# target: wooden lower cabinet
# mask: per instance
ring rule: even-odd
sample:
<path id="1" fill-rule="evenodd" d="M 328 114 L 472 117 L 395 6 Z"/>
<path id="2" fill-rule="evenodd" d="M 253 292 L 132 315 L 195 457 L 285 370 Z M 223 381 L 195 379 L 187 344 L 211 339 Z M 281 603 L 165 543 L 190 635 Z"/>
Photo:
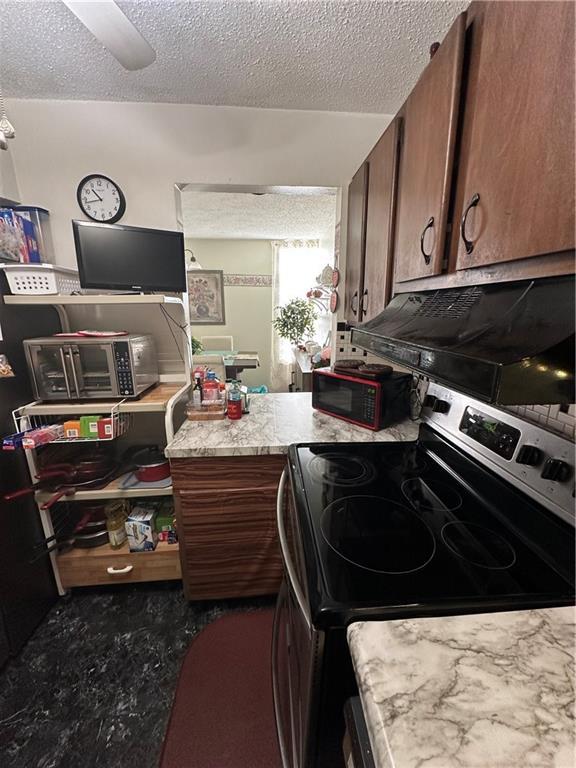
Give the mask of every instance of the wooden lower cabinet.
<path id="1" fill-rule="evenodd" d="M 282 563 L 277 536 L 276 521 L 276 498 L 279 479 L 286 460 L 284 456 L 251 456 L 196 459 L 178 459 L 171 462 L 185 596 L 190 600 L 234 598 L 277 593 L 282 577 Z"/>
<path id="2" fill-rule="evenodd" d="M 179 545 L 159 542 L 154 552 L 130 552 L 127 543 L 119 549 L 113 549 L 108 545 L 90 549 L 72 549 L 57 558 L 58 569 L 62 585 L 66 589 L 74 587 L 124 583 L 172 580 L 179 580 L 181 576 Z"/>

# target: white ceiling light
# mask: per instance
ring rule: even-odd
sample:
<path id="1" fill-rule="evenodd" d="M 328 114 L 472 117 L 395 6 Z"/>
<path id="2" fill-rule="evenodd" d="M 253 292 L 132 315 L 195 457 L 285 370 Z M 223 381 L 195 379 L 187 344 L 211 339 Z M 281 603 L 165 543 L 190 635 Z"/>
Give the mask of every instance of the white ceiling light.
<path id="1" fill-rule="evenodd" d="M 100 42 L 105 46 L 124 68 L 131 71 L 145 68 L 156 60 L 156 53 L 153 49 L 113 0 L 62 0 L 65 4 Z"/>

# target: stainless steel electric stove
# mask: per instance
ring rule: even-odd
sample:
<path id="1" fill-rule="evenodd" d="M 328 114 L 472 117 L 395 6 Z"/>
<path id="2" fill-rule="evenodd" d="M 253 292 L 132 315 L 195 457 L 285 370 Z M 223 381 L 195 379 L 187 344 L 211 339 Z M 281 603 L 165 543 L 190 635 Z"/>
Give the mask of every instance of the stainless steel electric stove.
<path id="1" fill-rule="evenodd" d="M 342 699 L 350 693 L 344 678 L 344 629 L 351 621 L 512 610 L 574 603 L 574 455 L 571 443 L 536 426 L 532 427 L 508 413 L 432 384 L 426 399 L 418 441 L 402 443 L 306 444 L 291 446 L 279 493 L 278 520 L 286 577 L 277 605 L 274 657 L 276 715 L 284 763 L 292 768 L 338 765 Z"/>

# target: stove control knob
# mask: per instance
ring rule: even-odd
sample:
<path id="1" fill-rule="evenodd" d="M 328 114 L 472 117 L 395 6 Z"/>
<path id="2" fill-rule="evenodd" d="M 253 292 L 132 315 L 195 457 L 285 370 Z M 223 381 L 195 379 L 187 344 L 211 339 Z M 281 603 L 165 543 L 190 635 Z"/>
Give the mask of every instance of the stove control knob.
<path id="1" fill-rule="evenodd" d="M 444 414 L 446 414 L 449 412 L 451 405 L 448 401 L 439 399 L 436 400 L 432 407 L 433 412 Z"/>
<path id="2" fill-rule="evenodd" d="M 423 407 L 425 408 L 429 408 L 433 410 L 434 410 L 436 405 L 438 401 L 438 397 L 431 395 L 426 395 L 423 402 Z"/>
<path id="3" fill-rule="evenodd" d="M 569 478 L 571 470 L 569 465 L 564 461 L 557 459 L 549 459 L 545 464 L 541 474 L 541 478 L 558 482 L 564 482 Z"/>
<path id="4" fill-rule="evenodd" d="M 541 463 L 543 455 L 541 450 L 534 446 L 525 444 L 519 449 L 516 460 L 517 463 L 532 466 L 536 466 Z"/>

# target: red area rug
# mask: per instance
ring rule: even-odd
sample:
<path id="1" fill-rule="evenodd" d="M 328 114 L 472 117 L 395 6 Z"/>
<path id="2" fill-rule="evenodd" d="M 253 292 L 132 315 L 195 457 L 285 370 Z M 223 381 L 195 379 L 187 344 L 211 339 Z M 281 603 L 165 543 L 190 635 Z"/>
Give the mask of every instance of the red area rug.
<path id="1" fill-rule="evenodd" d="M 183 662 L 161 756 L 161 768 L 282 768 L 275 729 L 271 676 L 271 649 L 273 610 L 260 610 L 252 612 L 226 615 L 210 624 L 195 638 Z"/>

